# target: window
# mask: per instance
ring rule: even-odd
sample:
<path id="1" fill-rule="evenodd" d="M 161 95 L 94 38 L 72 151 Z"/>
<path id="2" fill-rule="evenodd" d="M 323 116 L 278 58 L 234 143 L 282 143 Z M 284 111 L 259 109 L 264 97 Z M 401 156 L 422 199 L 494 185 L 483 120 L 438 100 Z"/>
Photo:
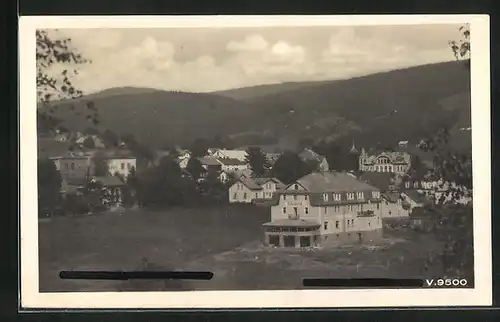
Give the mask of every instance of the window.
<path id="1" fill-rule="evenodd" d="M 349 200 L 353 200 L 354 198 L 354 193 L 347 193 L 347 199 Z"/>
<path id="2" fill-rule="evenodd" d="M 351 226 L 354 227 L 354 219 L 352 219 L 351 222 Z"/>
<path id="3" fill-rule="evenodd" d="M 416 180 L 414 183 L 414 188 L 418 188 L 418 183 Z"/>
<path id="4" fill-rule="evenodd" d="M 246 191 L 243 195 L 243 199 L 247 199 L 247 194 Z"/>
<path id="5" fill-rule="evenodd" d="M 71 170 L 74 170 L 75 168 L 75 164 L 73 163 L 71 163 Z"/>
<path id="6" fill-rule="evenodd" d="M 377 210 L 379 210 L 380 206 L 378 202 L 377 205 Z"/>
<path id="7" fill-rule="evenodd" d="M 327 214 L 327 207 L 324 207 L 324 213 Z"/>
<path id="8" fill-rule="evenodd" d="M 335 223 L 336 229 L 339 229 L 339 221 L 336 221 Z"/>
<path id="9" fill-rule="evenodd" d="M 350 220 L 347 220 L 347 226 L 350 227 Z"/>
<path id="10" fill-rule="evenodd" d="M 371 226 L 371 222 L 368 222 L 368 226 L 370 227 Z"/>
<path id="11" fill-rule="evenodd" d="M 298 185 L 296 183 L 294 186 L 295 191 L 296 190 L 298 190 Z"/>
<path id="12" fill-rule="evenodd" d="M 328 222 L 324 222 L 324 230 L 327 230 L 328 228 Z"/>
<path id="13" fill-rule="evenodd" d="M 405 182 L 405 188 L 410 188 L 410 182 L 406 181 L 408 182 Z"/>
<path id="14" fill-rule="evenodd" d="M 283 207 L 283 213 L 286 213 L 286 207 Z"/>
<path id="15" fill-rule="evenodd" d="M 324 193 L 323 196 L 324 201 L 328 201 L 328 194 L 326 193 Z"/>
<path id="16" fill-rule="evenodd" d="M 294 195 L 293 198 L 295 200 L 297 200 L 298 196 L 296 195 Z"/>
<path id="17" fill-rule="evenodd" d="M 281 196 L 283 197 L 283 200 L 286 200 L 286 195 Z"/>
<path id="18" fill-rule="evenodd" d="M 352 205 L 348 205 L 347 208 L 349 213 L 350 212 L 352 211 Z"/>
<path id="19" fill-rule="evenodd" d="M 373 191 L 372 193 L 372 197 L 376 199 L 378 199 L 380 197 L 380 193 L 377 191 Z"/>
<path id="20" fill-rule="evenodd" d="M 305 195 L 304 198 L 304 200 L 308 200 L 308 195 Z"/>
<path id="21" fill-rule="evenodd" d="M 341 195 L 339 194 L 334 194 L 334 198 L 336 201 L 340 201 L 341 199 Z"/>
<path id="22" fill-rule="evenodd" d="M 309 207 L 305 207 L 305 214 L 308 214 L 309 213 L 308 208 Z"/>
<path id="23" fill-rule="evenodd" d="M 127 169 L 130 170 L 132 166 L 131 163 L 127 163 Z"/>
<path id="24" fill-rule="evenodd" d="M 234 193 L 233 195 L 233 199 L 237 199 L 237 193 Z"/>
<path id="25" fill-rule="evenodd" d="M 334 205 L 334 210 L 335 212 L 339 212 L 340 210 L 340 206 L 336 205 L 335 207 Z"/>
<path id="26" fill-rule="evenodd" d="M 122 162 L 121 165 L 121 170 L 124 170 L 125 168 L 125 163 Z"/>
<path id="27" fill-rule="evenodd" d="M 364 199 L 364 195 L 363 192 L 358 192 L 357 194 L 357 198 L 360 199 Z"/>
<path id="28" fill-rule="evenodd" d="M 258 193 L 253 194 L 255 195 L 255 198 L 258 198 Z"/>

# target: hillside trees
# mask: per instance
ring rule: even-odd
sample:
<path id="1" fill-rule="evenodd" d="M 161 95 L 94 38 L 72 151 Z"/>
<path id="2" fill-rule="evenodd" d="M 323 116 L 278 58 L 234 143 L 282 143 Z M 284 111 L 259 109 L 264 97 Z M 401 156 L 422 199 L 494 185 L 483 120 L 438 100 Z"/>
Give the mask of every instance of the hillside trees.
<path id="1" fill-rule="evenodd" d="M 108 176 L 109 174 L 109 168 L 106 156 L 101 152 L 96 152 L 92 157 L 91 161 L 94 171 L 93 171 L 95 176 Z"/>
<path id="2" fill-rule="evenodd" d="M 186 170 L 192 177 L 195 181 L 196 181 L 202 177 L 203 177 L 206 171 L 205 170 L 202 166 L 201 162 L 195 157 L 191 157 L 188 162 L 186 166 Z"/>

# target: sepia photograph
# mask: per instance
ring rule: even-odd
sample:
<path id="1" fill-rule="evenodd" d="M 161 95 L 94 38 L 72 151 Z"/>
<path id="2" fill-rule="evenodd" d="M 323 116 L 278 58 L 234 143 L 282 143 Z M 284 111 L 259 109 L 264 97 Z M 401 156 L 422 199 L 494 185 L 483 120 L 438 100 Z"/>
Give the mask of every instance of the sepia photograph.
<path id="1" fill-rule="evenodd" d="M 22 17 L 20 24 L 21 282 L 23 307 L 158 307 L 162 308 L 259 307 L 345 307 L 423 305 L 491 305 L 489 34 L 488 16 L 391 16 L 252 17 Z"/>

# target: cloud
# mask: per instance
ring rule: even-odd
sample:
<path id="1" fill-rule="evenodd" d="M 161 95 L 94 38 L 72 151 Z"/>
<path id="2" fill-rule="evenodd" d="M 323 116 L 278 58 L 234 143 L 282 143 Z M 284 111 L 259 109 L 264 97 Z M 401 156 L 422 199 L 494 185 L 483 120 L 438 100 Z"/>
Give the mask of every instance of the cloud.
<path id="1" fill-rule="evenodd" d="M 267 41 L 263 37 L 259 35 L 249 35 L 242 41 L 232 41 L 228 43 L 226 47 L 228 51 L 237 52 L 244 52 L 263 51 L 267 49 L 269 45 Z"/>
<path id="2" fill-rule="evenodd" d="M 418 27 L 388 27 L 364 28 L 358 27 L 336 27 L 319 29 L 303 28 L 296 31 L 286 30 L 240 28 L 220 30 L 195 30 L 191 28 L 170 30 L 154 29 L 63 29 L 64 36 L 71 37 L 76 48 L 92 61 L 90 65 L 79 66 L 80 74 L 73 82 L 87 93 L 113 87 L 127 86 L 148 87 L 170 90 L 199 91 L 212 91 L 245 86 L 292 81 L 304 81 L 346 78 L 381 71 L 454 59 L 446 43 L 452 35 L 447 30 L 452 30 L 455 35 L 454 27 L 428 27 L 423 29 Z M 60 72 L 61 65 L 53 69 Z"/>

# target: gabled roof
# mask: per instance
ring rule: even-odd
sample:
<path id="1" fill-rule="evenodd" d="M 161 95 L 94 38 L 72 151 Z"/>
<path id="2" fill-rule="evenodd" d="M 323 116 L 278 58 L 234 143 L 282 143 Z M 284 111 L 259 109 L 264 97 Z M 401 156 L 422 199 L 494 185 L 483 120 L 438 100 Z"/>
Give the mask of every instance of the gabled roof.
<path id="1" fill-rule="evenodd" d="M 271 181 L 277 184 L 278 187 L 283 187 L 284 185 L 281 181 L 276 178 L 253 178 L 254 182 L 261 186 L 265 184 L 270 181 Z"/>
<path id="2" fill-rule="evenodd" d="M 236 166 L 244 165 L 247 163 L 245 162 L 235 158 L 219 158 L 218 161 L 224 165 L 231 166 L 231 165 Z"/>
<path id="3" fill-rule="evenodd" d="M 314 172 L 299 179 L 297 182 L 309 192 L 313 193 L 332 192 L 340 192 L 373 191 L 380 190 L 368 184 L 356 179 L 344 172 Z"/>
<path id="4" fill-rule="evenodd" d="M 244 185 L 251 190 L 262 190 L 262 187 L 253 180 L 253 178 L 248 178 L 244 177 L 246 178 L 240 178 L 238 181 L 242 183 Z"/>
<path id="5" fill-rule="evenodd" d="M 392 203 L 395 203 L 401 198 L 400 193 L 392 192 L 386 192 L 381 194 L 382 198 L 383 198 Z"/>
<path id="6" fill-rule="evenodd" d="M 423 195 L 416 190 L 412 189 L 411 190 L 407 190 L 403 192 L 406 195 L 412 200 L 417 203 L 424 203 L 428 201 L 428 199 Z"/>
<path id="7" fill-rule="evenodd" d="M 198 157 L 197 159 L 199 160 L 202 165 L 213 166 L 220 166 L 221 164 L 218 160 L 217 158 L 211 157 Z"/>
<path id="8" fill-rule="evenodd" d="M 362 181 L 367 183 L 381 190 L 382 191 L 388 191 L 389 187 L 392 183 L 392 173 L 386 172 L 365 172 L 360 175 L 359 179 Z"/>
<path id="9" fill-rule="evenodd" d="M 224 157 L 224 158 L 235 159 L 242 161 L 246 158 L 247 154 L 248 153 L 244 150 L 231 150 L 221 149 L 215 152 L 216 153 Z"/>

